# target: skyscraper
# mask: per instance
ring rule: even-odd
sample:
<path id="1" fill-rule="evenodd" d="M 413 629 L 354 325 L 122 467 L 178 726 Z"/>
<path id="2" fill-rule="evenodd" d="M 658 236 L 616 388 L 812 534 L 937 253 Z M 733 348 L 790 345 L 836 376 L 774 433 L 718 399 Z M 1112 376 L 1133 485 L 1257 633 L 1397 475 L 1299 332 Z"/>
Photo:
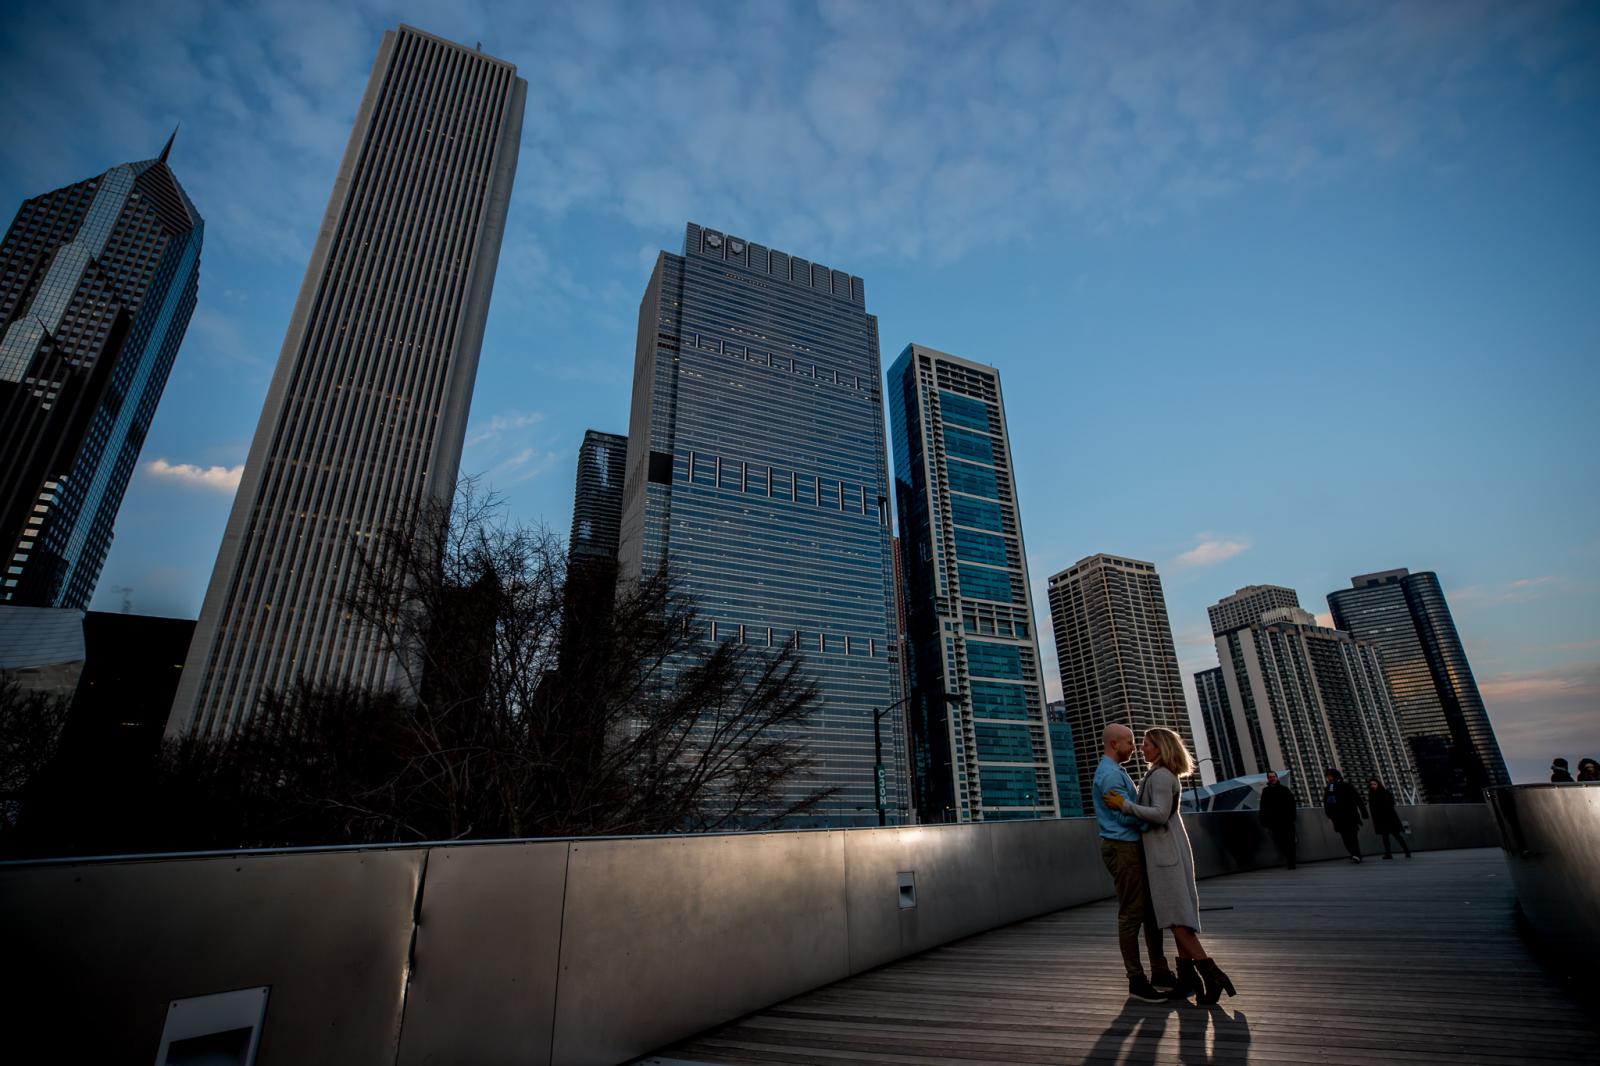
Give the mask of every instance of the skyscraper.
<path id="1" fill-rule="evenodd" d="M 1098 553 L 1049 578 L 1048 592 L 1064 700 L 1075 739 L 1082 807 L 1092 811 L 1092 784 L 1104 727 L 1111 722 L 1126 724 L 1138 735 L 1156 725 L 1178 732 L 1192 752 L 1194 743 L 1160 579 L 1152 563 Z M 1141 760 L 1130 760 L 1129 771 L 1137 781 L 1142 779 Z"/>
<path id="2" fill-rule="evenodd" d="M 1221 666 L 1193 674 L 1203 726 L 1206 732 L 1214 765 L 1215 780 L 1222 781 L 1244 775 L 1241 752 Z"/>
<path id="3" fill-rule="evenodd" d="M 1329 593 L 1328 600 L 1336 626 L 1358 638 L 1371 641 L 1380 649 L 1400 729 L 1415 761 L 1425 802 L 1480 802 L 1483 788 L 1509 784 L 1509 775 L 1437 575 L 1431 572 L 1412 573 L 1403 568 L 1353 577 L 1352 588 Z"/>
<path id="4" fill-rule="evenodd" d="M 874 721 L 881 710 L 887 810 L 893 823 L 907 812 L 900 716 L 888 712 L 899 700 L 880 361 L 876 319 L 865 311 L 862 279 L 690 223 L 682 255 L 660 254 L 640 308 L 619 562 L 621 580 L 628 581 L 664 565 L 699 608 L 706 640 L 734 640 L 763 647 L 798 646 L 821 695 L 807 737 L 819 777 L 796 788 L 839 787 L 808 824 L 877 824 Z"/>
<path id="5" fill-rule="evenodd" d="M 614 563 L 617 555 L 627 454 L 627 437 L 591 429 L 586 431 L 579 451 L 569 552 L 573 560 L 601 559 Z"/>
<path id="6" fill-rule="evenodd" d="M 1046 704 L 1046 713 L 1057 786 L 1056 793 L 1062 817 L 1080 817 L 1088 813 L 1083 809 L 1077 767 L 1076 744 L 1063 700 Z"/>
<path id="7" fill-rule="evenodd" d="M 1207 609 L 1214 637 L 1231 630 L 1254 624 L 1268 611 L 1280 608 L 1301 607 L 1296 590 L 1276 585 L 1251 585 L 1240 589 Z"/>
<path id="8" fill-rule="evenodd" d="M 345 608 L 361 554 L 381 531 L 428 499 L 447 502 L 453 492 L 518 151 L 526 85 L 510 64 L 408 27 L 386 32 L 340 167 L 244 470 L 167 730 L 211 735 L 233 731 L 268 690 L 286 690 L 299 680 L 378 686 L 397 680 L 394 660 L 375 633 L 353 621 Z"/>
<path id="9" fill-rule="evenodd" d="M 158 158 L 122 166 L 24 202 L 0 246 L 0 470 L 0 549 L 6 562 L 0 604 L 83 609 L 88 605 L 111 543 L 115 518 L 196 302 L 204 223 L 169 167 L 170 137 Z"/>
<path id="10" fill-rule="evenodd" d="M 917 805 L 922 821 L 983 821 L 1058 815 L 1059 807 L 1013 467 L 999 374 L 995 368 L 914 344 L 907 347 L 889 371 L 889 410 L 894 441 L 898 524 L 906 551 L 905 596 L 911 688 L 909 715 Z"/>
<path id="11" fill-rule="evenodd" d="M 1314 616 L 1296 606 L 1269 609 L 1255 623 L 1230 629 L 1217 638 L 1225 700 L 1234 727 L 1228 734 L 1237 744 L 1239 767 L 1233 777 L 1285 770 L 1300 805 L 1320 803 L 1325 769 L 1338 768 L 1362 789 L 1368 777 L 1377 777 L 1403 802 L 1415 801 L 1415 777 L 1397 725 L 1377 647 L 1338 630 L 1319 626 Z"/>

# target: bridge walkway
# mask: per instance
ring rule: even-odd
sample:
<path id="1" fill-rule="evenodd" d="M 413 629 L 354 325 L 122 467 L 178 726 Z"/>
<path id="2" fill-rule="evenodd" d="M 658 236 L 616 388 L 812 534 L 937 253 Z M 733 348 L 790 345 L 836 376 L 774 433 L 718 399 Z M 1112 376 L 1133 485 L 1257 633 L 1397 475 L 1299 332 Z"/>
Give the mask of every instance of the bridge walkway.
<path id="1" fill-rule="evenodd" d="M 666 1050 L 642 1063 L 893 1063 L 937 1066 L 1038 1063 L 1223 1064 L 1314 1063 L 1359 1065 L 1436 1063 L 1510 1064 L 1600 1062 L 1600 1017 L 1535 958 L 1516 927 L 1513 887 L 1499 848 L 1421 853 L 1410 859 L 1323 862 L 1201 881 L 1203 940 L 1240 989 L 1217 1008 L 1142 1003 L 1128 998 L 1114 937 L 1114 902 L 1080 906 L 961 941 L 797 997 Z M 1600 980 L 1600 964 L 1587 967 Z"/>

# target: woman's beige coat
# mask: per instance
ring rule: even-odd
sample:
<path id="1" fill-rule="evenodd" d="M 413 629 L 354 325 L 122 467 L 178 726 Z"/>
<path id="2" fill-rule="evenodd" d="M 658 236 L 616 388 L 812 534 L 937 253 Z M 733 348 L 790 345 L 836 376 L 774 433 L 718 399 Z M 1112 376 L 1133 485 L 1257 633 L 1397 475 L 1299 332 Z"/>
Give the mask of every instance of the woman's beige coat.
<path id="1" fill-rule="evenodd" d="M 1157 767 L 1148 774 L 1140 789 L 1139 802 L 1126 804 L 1124 810 L 1150 824 L 1142 839 L 1151 898 L 1157 922 L 1162 927 L 1185 926 L 1197 931 L 1201 929 L 1193 856 L 1185 828 L 1176 809 L 1180 786 L 1177 777 L 1165 767 Z"/>

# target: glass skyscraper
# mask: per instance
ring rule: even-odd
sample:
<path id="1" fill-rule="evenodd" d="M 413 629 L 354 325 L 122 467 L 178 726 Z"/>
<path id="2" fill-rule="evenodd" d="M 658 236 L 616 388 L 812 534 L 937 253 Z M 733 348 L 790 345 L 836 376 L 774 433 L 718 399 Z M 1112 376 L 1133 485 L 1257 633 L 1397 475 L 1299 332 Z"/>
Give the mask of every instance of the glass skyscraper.
<path id="1" fill-rule="evenodd" d="M 115 518 L 197 299 L 203 221 L 168 166 L 171 138 L 158 158 L 125 165 L 24 202 L 0 246 L 0 465 L 0 550 L 5 560 L 0 604 L 86 609 L 111 544 Z"/>
<path id="2" fill-rule="evenodd" d="M 1080 817 L 1086 814 L 1081 801 L 1081 791 L 1078 778 L 1075 742 L 1071 725 L 1068 719 L 1064 700 L 1047 704 L 1048 728 L 1057 784 L 1057 796 L 1062 817 Z"/>
<path id="3" fill-rule="evenodd" d="M 363 558 L 387 528 L 412 516 L 426 499 L 448 503 L 453 495 L 519 147 L 526 86 L 512 64 L 404 25 L 384 35 L 303 281 L 231 511 L 168 727 L 168 735 L 232 733 L 269 691 L 288 692 L 297 682 L 349 684 L 368 689 L 402 684 L 397 661 L 380 634 L 352 619 L 347 604 Z"/>
<path id="4" fill-rule="evenodd" d="M 909 715 L 918 811 L 923 822 L 980 821 L 1056 816 L 1060 811 L 1019 511 L 999 374 L 995 368 L 914 344 L 907 347 L 889 371 L 889 406 L 895 453 L 897 510 L 905 557 L 905 599 L 912 698 Z"/>
<path id="5" fill-rule="evenodd" d="M 586 432 L 580 448 L 575 485 L 573 521 L 569 543 L 569 552 L 573 560 L 601 559 L 614 563 L 617 553 L 626 469 L 627 437 L 590 429 Z"/>
<path id="6" fill-rule="evenodd" d="M 805 738 L 817 777 L 794 785 L 795 796 L 823 787 L 840 790 L 802 825 L 877 825 L 874 718 L 880 710 L 887 819 L 898 824 L 909 816 L 900 715 L 888 713 L 900 697 L 877 320 L 865 310 L 863 281 L 858 277 L 690 223 L 682 255 L 660 254 L 641 303 L 619 553 L 619 577 L 625 582 L 665 566 L 699 610 L 707 641 L 737 641 L 763 648 L 797 645 L 821 694 Z"/>
<path id="7" fill-rule="evenodd" d="M 1376 645 L 1380 650 L 1400 729 L 1416 765 L 1425 802 L 1481 802 L 1483 788 L 1510 784 L 1508 772 L 1437 575 L 1431 572 L 1411 573 L 1404 568 L 1353 577 L 1352 588 L 1331 592 L 1327 598 L 1337 627 Z"/>
<path id="8" fill-rule="evenodd" d="M 1203 726 L 1206 730 L 1217 782 L 1242 776 L 1242 756 L 1221 666 L 1193 674 Z"/>

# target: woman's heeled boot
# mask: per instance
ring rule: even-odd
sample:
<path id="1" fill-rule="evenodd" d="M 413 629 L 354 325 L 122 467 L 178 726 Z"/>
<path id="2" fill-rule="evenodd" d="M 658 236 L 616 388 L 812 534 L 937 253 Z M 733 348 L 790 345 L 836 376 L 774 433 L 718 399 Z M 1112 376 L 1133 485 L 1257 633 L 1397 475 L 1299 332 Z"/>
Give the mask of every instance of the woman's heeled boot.
<path id="1" fill-rule="evenodd" d="M 1217 965 L 1214 959 L 1208 958 L 1193 961 L 1204 986 L 1196 998 L 1196 1002 L 1202 1004 L 1216 1004 L 1224 990 L 1230 997 L 1236 994 L 1234 986 L 1229 977 Z"/>
<path id="2" fill-rule="evenodd" d="M 1193 960 L 1180 957 L 1177 961 L 1177 984 L 1171 994 L 1173 999 L 1186 1000 L 1199 994 L 1204 990 L 1196 970 L 1196 966 Z"/>

